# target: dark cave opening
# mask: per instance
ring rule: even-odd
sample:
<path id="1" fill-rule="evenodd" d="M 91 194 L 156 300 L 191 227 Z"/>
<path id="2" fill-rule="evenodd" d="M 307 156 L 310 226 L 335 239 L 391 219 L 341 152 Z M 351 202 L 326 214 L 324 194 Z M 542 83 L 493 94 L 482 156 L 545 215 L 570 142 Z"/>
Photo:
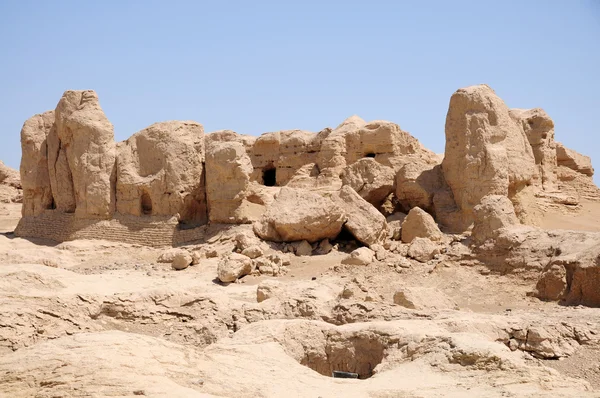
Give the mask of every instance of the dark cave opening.
<path id="1" fill-rule="evenodd" d="M 276 170 L 277 169 L 272 166 L 269 167 L 264 169 L 263 172 L 263 184 L 266 186 L 275 186 L 276 184 Z"/>

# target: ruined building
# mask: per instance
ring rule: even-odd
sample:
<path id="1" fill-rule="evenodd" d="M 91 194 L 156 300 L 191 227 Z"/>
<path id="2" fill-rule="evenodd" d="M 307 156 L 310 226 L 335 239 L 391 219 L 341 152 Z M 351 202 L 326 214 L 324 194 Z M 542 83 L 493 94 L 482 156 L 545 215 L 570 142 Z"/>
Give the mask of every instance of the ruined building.
<path id="1" fill-rule="evenodd" d="M 473 208 L 487 195 L 508 196 L 521 222 L 535 224 L 536 214 L 547 204 L 576 205 L 581 198 L 599 199 L 600 193 L 591 178 L 593 171 L 590 160 L 554 141 L 554 123 L 542 109 L 511 109 L 486 84 L 457 90 L 451 97 L 446 123 L 446 150 L 443 158 L 424 148 L 417 140 L 394 123 L 383 121 L 366 122 L 354 115 L 334 129 L 327 128 L 317 133 L 299 130 L 272 132 L 254 138 L 226 130 L 206 134 L 201 124 L 191 121 L 172 121 L 153 124 L 120 143 L 114 141 L 113 126 L 102 111 L 95 91 L 66 91 L 54 110 L 33 116 L 24 123 L 21 134 L 23 156 L 20 169 L 23 192 L 23 216 L 15 232 L 18 236 L 43 238 L 60 241 L 82 238 L 96 238 L 155 246 L 175 245 L 203 238 L 206 224 L 254 223 L 255 232 L 265 240 L 316 240 L 337 235 L 344 228 L 368 246 L 380 241 L 387 231 L 386 217 L 417 206 L 429 212 L 447 232 L 463 232 L 473 224 Z"/>

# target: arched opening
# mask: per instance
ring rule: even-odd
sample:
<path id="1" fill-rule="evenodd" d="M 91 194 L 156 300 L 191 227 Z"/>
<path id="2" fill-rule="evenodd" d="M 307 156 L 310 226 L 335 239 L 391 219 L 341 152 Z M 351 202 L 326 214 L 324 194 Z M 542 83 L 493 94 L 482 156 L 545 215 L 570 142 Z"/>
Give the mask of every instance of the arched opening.
<path id="1" fill-rule="evenodd" d="M 271 165 L 264 169 L 263 170 L 263 184 L 266 186 L 275 186 L 276 184 L 276 168 Z"/>
<path id="2" fill-rule="evenodd" d="M 143 214 L 146 215 L 151 215 L 152 213 L 152 201 L 148 193 L 144 192 L 141 197 L 141 209 Z"/>
<path id="3" fill-rule="evenodd" d="M 46 209 L 51 210 L 55 210 L 56 208 L 56 204 L 54 198 L 52 197 L 49 203 L 46 208 Z"/>
<path id="4" fill-rule="evenodd" d="M 371 158 L 375 158 L 376 156 L 376 154 L 372 152 L 368 152 L 370 153 L 366 153 L 365 156 L 366 157 Z"/>

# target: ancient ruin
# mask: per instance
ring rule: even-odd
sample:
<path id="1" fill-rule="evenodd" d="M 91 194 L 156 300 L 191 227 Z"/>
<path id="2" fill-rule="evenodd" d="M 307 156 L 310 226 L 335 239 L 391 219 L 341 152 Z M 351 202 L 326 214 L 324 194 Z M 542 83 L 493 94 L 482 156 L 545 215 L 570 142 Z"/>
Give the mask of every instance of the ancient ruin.
<path id="1" fill-rule="evenodd" d="M 387 227 L 382 217 L 419 207 L 432 214 L 446 232 L 464 232 L 474 221 L 473 209 L 486 195 L 502 195 L 510 199 L 520 220 L 526 224 L 535 224 L 535 215 L 546 201 L 576 205 L 580 197 L 598 199 L 600 192 L 591 179 L 593 172 L 590 159 L 566 148 L 554 140 L 553 122 L 543 110 L 510 110 L 489 86 L 481 85 L 458 90 L 451 98 L 446 124 L 446 150 L 443 160 L 394 123 L 383 121 L 366 122 L 354 115 L 334 129 L 326 128 L 317 133 L 295 130 L 266 133 L 258 137 L 246 136 L 230 131 L 221 131 L 205 134 L 201 124 L 190 121 L 157 122 L 123 142 L 115 143 L 112 125 L 105 116 L 94 91 L 66 91 L 54 110 L 33 117 L 25 122 L 21 134 L 23 157 L 20 174 L 23 187 L 23 217 L 16 231 L 17 236 L 45 238 L 60 241 L 86 237 L 130 242 L 154 246 L 175 245 L 202 238 L 204 225 L 256 223 L 255 230 L 262 239 L 277 241 L 307 240 L 311 242 L 337 236 L 344 225 L 359 241 L 369 245 L 381 241 Z M 368 217 L 367 223 L 354 221 L 352 217 Z M 291 203 L 290 214 L 285 213 L 286 201 Z M 361 231 L 373 225 L 374 231 Z M 360 237 L 365 233 L 379 236 Z"/>
<path id="2" fill-rule="evenodd" d="M 261 396 L 595 396 L 600 388 L 600 191 L 594 183 L 591 160 L 554 140 L 569 132 L 556 131 L 551 117 L 541 109 L 510 109 L 488 85 L 461 88 L 451 96 L 445 126 L 445 154 L 435 154 L 395 123 L 352 116 L 336 127 L 315 132 L 292 130 L 248 136 L 227 130 L 205 133 L 202 124 L 192 121 L 157 122 L 119 143 L 94 91 L 66 91 L 54 110 L 28 118 L 21 131 L 22 159 L 19 174 L 0 163 L 2 252 L 0 274 L 0 391 L 12 396 L 231 396 L 248 397 Z M 360 380 L 334 380 L 340 371 Z"/>

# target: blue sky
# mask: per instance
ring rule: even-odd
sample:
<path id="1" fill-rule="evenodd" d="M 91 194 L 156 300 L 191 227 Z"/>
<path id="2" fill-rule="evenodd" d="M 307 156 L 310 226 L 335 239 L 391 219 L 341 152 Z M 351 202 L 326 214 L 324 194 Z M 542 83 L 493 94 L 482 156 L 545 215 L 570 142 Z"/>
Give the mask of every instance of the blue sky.
<path id="1" fill-rule="evenodd" d="M 122 140 L 156 121 L 186 119 L 202 122 L 207 132 L 225 128 L 248 134 L 297 128 L 315 131 L 338 124 L 353 113 L 367 119 L 393 120 L 435 152 L 443 152 L 445 118 L 450 95 L 458 88 L 483 82 L 492 86 L 511 108 L 543 107 L 555 121 L 557 141 L 592 157 L 600 175 L 600 76 L 600 0 L 442 1 L 171 1 L 51 1 L 0 0 L 0 160 L 17 169 L 20 161 L 19 132 L 24 121 L 34 114 L 54 108 L 65 89 L 93 89 L 98 92 L 103 109 L 115 127 L 116 140 Z"/>

